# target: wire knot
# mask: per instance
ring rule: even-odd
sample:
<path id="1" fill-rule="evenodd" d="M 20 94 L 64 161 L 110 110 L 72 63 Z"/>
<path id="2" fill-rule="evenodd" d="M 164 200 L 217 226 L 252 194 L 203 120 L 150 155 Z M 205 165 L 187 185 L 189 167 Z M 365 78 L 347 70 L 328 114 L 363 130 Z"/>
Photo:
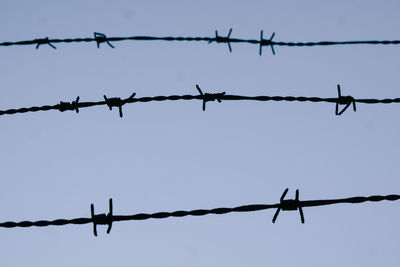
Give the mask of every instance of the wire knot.
<path id="1" fill-rule="evenodd" d="M 46 38 L 38 39 L 33 40 L 37 43 L 36 48 L 37 49 L 38 49 L 40 45 L 45 44 L 47 44 L 54 49 L 56 49 L 56 47 L 52 44 L 51 44 L 49 39 L 47 36 Z"/>
<path id="2" fill-rule="evenodd" d="M 230 36 L 232 32 L 232 28 L 231 28 L 227 36 L 228 37 L 222 37 L 218 35 L 218 31 L 216 29 L 215 34 L 215 38 L 210 40 L 208 43 L 211 43 L 215 41 L 215 42 L 220 43 L 227 43 L 228 45 L 229 51 L 232 52 L 232 50 L 230 42 Z"/>
<path id="3" fill-rule="evenodd" d="M 99 48 L 101 43 L 107 43 L 111 48 L 115 48 L 109 41 L 105 34 L 101 33 L 94 32 L 94 40 L 95 40 L 97 44 L 97 48 Z"/>
<path id="4" fill-rule="evenodd" d="M 121 99 L 120 97 L 107 98 L 105 94 L 104 97 L 106 104 L 109 108 L 111 111 L 112 109 L 112 107 L 118 107 L 119 109 L 119 114 L 121 118 L 123 117 L 122 106 L 127 103 L 129 102 L 133 102 L 134 97 L 136 94 L 137 93 L 133 93 L 131 96 L 125 99 Z"/>
<path id="5" fill-rule="evenodd" d="M 275 223 L 281 209 L 284 210 L 296 210 L 298 209 L 300 214 L 301 222 L 304 223 L 304 215 L 302 209 L 302 207 L 299 200 L 299 191 L 297 188 L 296 193 L 296 198 L 294 199 L 290 199 L 286 200 L 284 199 L 289 189 L 287 187 L 280 198 L 280 203 L 278 208 L 272 220 L 273 223 Z"/>
<path id="6" fill-rule="evenodd" d="M 206 108 L 206 103 L 210 101 L 214 101 L 217 100 L 220 104 L 222 101 L 223 96 L 224 98 L 225 92 L 219 93 L 207 93 L 203 94 L 203 93 L 199 86 L 197 84 L 196 87 L 200 94 L 201 98 L 203 101 L 203 105 L 202 107 L 204 112 Z"/>
<path id="7" fill-rule="evenodd" d="M 79 101 L 80 97 L 78 96 L 75 101 L 69 102 L 63 102 L 61 101 L 58 108 L 59 110 L 59 111 L 63 112 L 67 110 L 75 110 L 77 114 L 78 112 L 79 114 Z"/>
<path id="8" fill-rule="evenodd" d="M 273 39 L 275 35 L 275 31 L 271 36 L 270 39 L 263 39 L 263 30 L 261 30 L 260 34 L 260 38 L 259 45 L 260 43 L 259 50 L 259 54 L 261 57 L 262 53 L 262 46 L 270 46 L 272 51 L 273 55 L 275 55 L 274 47 L 273 46 L 274 44 Z"/>
<path id="9" fill-rule="evenodd" d="M 91 218 L 93 222 L 93 231 L 95 236 L 97 236 L 97 225 L 108 225 L 107 234 L 109 234 L 111 230 L 113 221 L 113 205 L 111 197 L 109 200 L 109 212 L 106 216 L 106 214 L 99 214 L 95 215 L 94 212 L 94 204 L 91 204 Z"/>
<path id="10" fill-rule="evenodd" d="M 339 116 L 340 116 L 352 103 L 354 112 L 356 112 L 356 100 L 351 96 L 342 96 L 341 93 L 340 85 L 338 83 L 337 87 L 338 91 L 338 96 L 336 104 L 335 114 Z M 345 106 L 339 113 L 339 105 L 345 105 Z"/>

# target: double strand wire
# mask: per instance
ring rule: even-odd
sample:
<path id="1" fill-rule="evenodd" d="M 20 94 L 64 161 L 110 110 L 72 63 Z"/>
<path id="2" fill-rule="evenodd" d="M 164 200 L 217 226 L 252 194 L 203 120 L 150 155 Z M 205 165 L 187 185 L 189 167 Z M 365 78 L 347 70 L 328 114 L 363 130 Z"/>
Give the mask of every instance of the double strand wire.
<path id="1" fill-rule="evenodd" d="M 353 197 L 338 199 L 308 200 L 304 201 L 298 200 L 298 189 L 296 192 L 296 199 L 291 199 L 285 200 L 284 197 L 288 191 L 286 188 L 278 204 L 257 204 L 245 205 L 232 208 L 226 208 L 226 207 L 210 209 L 199 209 L 188 211 L 181 210 L 172 212 L 141 213 L 130 215 L 113 215 L 112 206 L 112 199 L 110 199 L 110 212 L 107 214 L 94 215 L 94 204 L 91 205 L 91 210 L 92 214 L 91 218 L 60 219 L 54 220 L 25 221 L 17 222 L 11 221 L 0 223 L 0 227 L 6 228 L 25 227 L 30 227 L 35 226 L 39 227 L 54 226 L 61 226 L 71 224 L 75 224 L 79 225 L 84 224 L 93 223 L 94 227 L 94 234 L 97 235 L 96 226 L 101 224 L 105 225 L 109 225 L 108 233 L 110 232 L 112 223 L 114 222 L 138 220 L 157 219 L 163 219 L 171 217 L 200 216 L 204 216 L 210 214 L 214 214 L 221 215 L 234 212 L 251 212 L 272 209 L 278 209 L 273 219 L 273 223 L 275 221 L 280 209 L 285 210 L 300 210 L 303 224 L 304 220 L 301 209 L 305 207 L 312 207 L 321 206 L 344 203 L 356 204 L 366 202 L 395 201 L 400 199 L 400 195 L 395 195 L 395 194 L 383 196 L 379 195 L 375 195 L 367 197 Z"/>
<path id="2" fill-rule="evenodd" d="M 214 37 L 188 37 L 170 36 L 166 37 L 148 36 L 109 37 L 102 33 L 95 32 L 93 38 L 75 38 L 53 39 L 49 39 L 49 37 L 29 40 L 10 42 L 1 42 L 0 46 L 5 46 L 36 45 L 36 50 L 42 45 L 48 45 L 56 50 L 55 44 L 62 43 L 68 43 L 96 42 L 98 49 L 101 43 L 106 43 L 112 48 L 116 47 L 111 43 L 123 41 L 156 41 L 193 42 L 222 43 L 227 44 L 230 52 L 232 52 L 231 43 L 241 43 L 254 44 L 259 46 L 259 54 L 262 55 L 262 46 L 269 46 L 273 54 L 275 55 L 275 51 L 274 46 L 301 47 L 323 46 L 344 45 L 396 45 L 400 44 L 400 40 L 376 40 L 354 41 L 329 41 L 307 42 L 289 42 L 275 41 L 273 40 L 275 33 L 272 34 L 269 39 L 264 39 L 262 30 L 260 33 L 260 39 L 253 39 L 231 38 L 232 29 L 231 28 L 227 36 L 220 36 L 216 30 Z"/>
<path id="3" fill-rule="evenodd" d="M 302 96 L 255 96 L 229 95 L 224 92 L 218 93 L 203 93 L 199 86 L 195 85 L 199 93 L 198 95 L 177 95 L 163 96 L 143 97 L 135 98 L 135 93 L 125 99 L 118 97 L 107 98 L 105 95 L 103 101 L 91 102 L 79 102 L 80 98 L 79 95 L 74 102 L 60 102 L 59 104 L 39 106 L 25 107 L 16 109 L 0 110 L 0 114 L 1 115 L 42 111 L 57 110 L 61 111 L 74 110 L 78 113 L 80 108 L 85 108 L 104 105 L 108 106 L 111 111 L 113 107 L 118 108 L 120 117 L 123 117 L 122 106 L 129 103 L 161 101 L 195 100 L 199 100 L 203 102 L 202 109 L 206 110 L 206 103 L 215 100 L 219 102 L 226 101 L 238 101 L 242 100 L 255 101 L 270 101 L 305 102 L 317 102 L 336 103 L 336 109 L 335 114 L 340 115 L 349 107 L 352 105 L 355 112 L 356 110 L 356 103 L 373 104 L 381 104 L 400 103 L 400 98 L 370 99 L 356 99 L 351 96 L 342 96 L 339 84 L 338 87 L 338 96 L 334 98 L 308 97 Z M 344 106 L 344 107 L 340 110 L 339 106 Z"/>

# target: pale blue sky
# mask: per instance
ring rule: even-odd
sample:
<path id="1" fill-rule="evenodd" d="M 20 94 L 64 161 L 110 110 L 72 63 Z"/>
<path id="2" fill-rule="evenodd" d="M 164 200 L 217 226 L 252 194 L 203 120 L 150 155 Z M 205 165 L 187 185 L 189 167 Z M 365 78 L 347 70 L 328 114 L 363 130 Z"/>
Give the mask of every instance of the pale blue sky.
<path id="1" fill-rule="evenodd" d="M 301 199 L 336 198 L 363 195 L 399 193 L 399 105 L 358 105 L 356 114 L 350 110 L 338 118 L 334 113 L 334 104 L 314 103 L 272 103 L 238 102 L 208 103 L 206 112 L 202 111 L 200 102 L 183 102 L 141 103 L 124 106 L 124 118 L 120 120 L 117 110 L 110 111 L 105 106 L 83 109 L 80 113 L 51 111 L 0 117 L 0 154 L 2 182 L 0 189 L 1 221 L 10 221 L 86 217 L 90 217 L 90 203 L 94 203 L 97 213 L 107 212 L 108 197 L 114 198 L 114 214 L 123 214 L 232 206 L 255 203 L 276 203 L 286 187 L 290 188 L 289 199 L 299 187 Z M 276 47 L 276 57 L 266 48 L 260 58 L 257 45 L 233 44 L 231 54 L 225 44 L 150 42 L 126 42 L 115 43 L 115 50 L 104 45 L 98 50 L 95 43 L 57 44 L 57 50 L 44 46 L 37 50 L 33 46 L 0 48 L 0 109 L 49 104 L 73 100 L 79 95 L 82 101 L 102 100 L 103 95 L 127 97 L 134 91 L 139 96 L 197 93 L 195 83 L 205 91 L 249 95 L 282 95 L 336 97 L 336 84 L 341 84 L 343 94 L 361 98 L 399 97 L 399 46 L 348 46 L 302 48 Z M 105 227 L 98 226 L 98 238 L 93 236 L 92 225 L 36 228 L 0 229 L 0 266 L 230 266 L 376 266 L 380 265 L 397 266 L 400 261 L 398 250 L 400 209 L 396 202 L 304 208 L 306 223 L 302 226 L 297 212 L 281 212 L 276 224 L 270 223 L 275 211 L 115 223 L 109 236 Z M 232 37 L 259 39 L 260 29 L 267 37 L 274 31 L 276 41 L 295 41 L 399 39 L 399 1 L 67 1 L 4 1 L 0 1 L 1 42 L 43 38 L 92 37 L 95 31 L 111 36 L 152 35 L 211 36 L 217 28 L 221 35 L 233 28 Z"/>

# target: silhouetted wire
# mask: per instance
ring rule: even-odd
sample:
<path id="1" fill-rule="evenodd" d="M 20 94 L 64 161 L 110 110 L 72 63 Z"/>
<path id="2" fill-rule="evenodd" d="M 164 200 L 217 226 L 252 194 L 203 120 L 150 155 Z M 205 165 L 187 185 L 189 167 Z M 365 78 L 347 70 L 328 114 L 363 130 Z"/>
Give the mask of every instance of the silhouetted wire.
<path id="1" fill-rule="evenodd" d="M 282 210 L 299 210 L 301 218 L 301 222 L 304 223 L 304 217 L 302 208 L 309 207 L 346 203 L 356 204 L 369 201 L 373 202 L 377 202 L 385 200 L 392 201 L 400 200 L 400 195 L 387 195 L 385 196 L 375 195 L 367 197 L 354 197 L 339 199 L 315 200 L 299 201 L 299 190 L 296 190 L 296 199 L 284 199 L 289 189 L 286 189 L 283 193 L 280 199 L 280 202 L 276 204 L 259 204 L 245 205 L 232 208 L 197 209 L 198 210 L 185 211 L 181 210 L 172 212 L 142 213 L 131 215 L 113 215 L 113 203 L 111 198 L 109 201 L 109 213 L 96 215 L 94 211 L 94 205 L 91 203 L 91 218 L 59 219 L 50 221 L 46 220 L 35 221 L 7 222 L 0 223 L 0 227 L 8 228 L 21 227 L 31 227 L 33 226 L 44 227 L 52 225 L 59 226 L 70 224 L 84 224 L 93 223 L 93 227 L 94 235 L 97 236 L 97 225 L 108 225 L 107 233 L 110 233 L 113 222 L 137 220 L 158 219 L 163 219 L 171 217 L 200 216 L 211 214 L 216 214 L 220 215 L 235 212 L 251 212 L 277 208 L 277 210 L 272 220 L 274 224 L 281 209 Z"/>
<path id="2" fill-rule="evenodd" d="M 381 40 L 359 41 L 331 41 L 309 42 L 278 42 L 273 40 L 275 33 L 272 34 L 269 39 L 264 39 L 262 30 L 260 33 L 260 39 L 247 39 L 231 38 L 232 29 L 231 28 L 227 36 L 220 36 L 216 30 L 214 37 L 166 37 L 144 36 L 116 37 L 108 37 L 102 33 L 94 32 L 94 38 L 77 38 L 55 39 L 49 39 L 49 37 L 39 39 L 11 42 L 4 42 L 0 43 L 0 46 L 32 45 L 36 45 L 36 50 L 42 45 L 48 45 L 55 49 L 54 43 L 69 43 L 92 42 L 96 42 L 98 49 L 101 43 L 107 43 L 110 47 L 115 48 L 110 42 L 115 42 L 131 40 L 138 41 L 186 41 L 190 42 L 227 43 L 230 52 L 232 52 L 231 43 L 246 43 L 259 45 L 259 54 L 262 55 L 262 46 L 269 46 L 273 54 L 275 55 L 274 46 L 302 47 L 319 46 L 346 45 L 359 45 L 363 44 L 374 45 L 395 45 L 400 44 L 400 40 Z"/>
<path id="3" fill-rule="evenodd" d="M 74 102 L 64 102 L 62 101 L 58 104 L 52 105 L 36 106 L 25 108 L 2 110 L 0 110 L 0 115 L 53 110 L 58 110 L 62 112 L 69 110 L 75 110 L 78 114 L 80 109 L 95 106 L 104 105 L 108 106 L 111 111 L 113 107 L 118 108 L 120 117 L 123 118 L 122 106 L 128 103 L 160 101 L 195 100 L 200 100 L 203 102 L 202 106 L 204 112 L 206 108 L 206 103 L 215 100 L 219 102 L 227 100 L 236 101 L 242 100 L 263 101 L 285 101 L 292 102 L 296 101 L 301 102 L 319 102 L 336 103 L 335 115 L 340 115 L 351 105 L 356 112 L 356 102 L 368 104 L 379 104 L 400 103 L 400 98 L 386 99 L 356 99 L 351 96 L 342 96 L 341 93 L 340 85 L 337 86 L 338 93 L 338 97 L 334 98 L 307 97 L 301 96 L 297 97 L 293 96 L 253 96 L 229 95 L 224 92 L 218 93 L 203 93 L 199 86 L 195 85 L 200 95 L 180 95 L 160 96 L 135 98 L 135 93 L 125 99 L 117 97 L 107 98 L 104 94 L 104 101 L 90 102 L 79 102 L 80 98 L 79 95 Z M 344 104 L 344 106 L 340 111 L 339 107 Z"/>

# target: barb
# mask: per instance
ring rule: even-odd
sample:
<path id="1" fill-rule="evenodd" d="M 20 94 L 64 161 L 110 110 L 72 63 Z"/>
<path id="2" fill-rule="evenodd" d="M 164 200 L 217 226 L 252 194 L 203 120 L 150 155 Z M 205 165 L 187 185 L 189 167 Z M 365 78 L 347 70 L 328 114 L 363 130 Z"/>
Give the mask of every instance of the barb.
<path id="1" fill-rule="evenodd" d="M 60 104 L 28 107 L 16 109 L 0 110 L 0 115 L 34 112 L 41 111 L 58 110 L 62 112 L 69 110 L 75 110 L 77 114 L 80 108 L 84 108 L 102 105 L 107 105 L 111 111 L 113 107 L 118 107 L 120 117 L 123 118 L 122 106 L 128 103 L 162 101 L 195 100 L 201 100 L 203 103 L 202 108 L 205 112 L 207 102 L 214 101 L 222 102 L 222 100 L 227 101 L 239 101 L 243 100 L 252 101 L 263 101 L 261 102 L 272 101 L 301 102 L 316 102 L 334 103 L 336 106 L 335 115 L 342 115 L 347 108 L 352 104 L 355 112 L 356 110 L 356 102 L 368 104 L 381 104 L 400 103 L 400 98 L 382 99 L 356 99 L 351 96 L 341 96 L 340 86 L 338 84 L 338 97 L 330 98 L 311 97 L 299 96 L 255 96 L 229 95 L 224 92 L 220 93 L 203 93 L 199 86 L 195 85 L 200 95 L 175 95 L 163 96 L 143 97 L 135 98 L 135 93 L 126 99 L 122 99 L 118 97 L 108 98 L 104 95 L 104 101 L 90 102 L 79 102 L 79 97 L 74 101 L 70 103 L 61 101 Z M 339 105 L 346 105 L 340 112 L 339 110 Z"/>
<path id="2" fill-rule="evenodd" d="M 122 99 L 118 97 L 108 98 L 104 95 L 105 102 L 111 111 L 112 109 L 112 107 L 118 107 L 119 109 L 119 114 L 121 118 L 123 117 L 122 108 L 122 106 L 130 101 L 133 101 L 134 97 L 136 94 L 137 93 L 133 93 L 131 96 L 123 100 Z"/>
<path id="3" fill-rule="evenodd" d="M 79 101 L 80 97 L 78 96 L 75 101 L 71 102 L 72 103 L 67 102 L 63 102 L 61 101 L 58 108 L 60 112 L 63 112 L 69 110 L 75 110 L 77 114 L 78 112 L 79 114 Z"/>
<path id="4" fill-rule="evenodd" d="M 33 40 L 35 41 L 37 45 L 36 44 L 36 49 L 38 49 L 40 45 L 45 44 L 47 44 L 54 49 L 56 49 L 56 47 L 55 46 L 51 44 L 51 42 L 47 36 L 46 38 L 41 39 L 37 39 Z"/>
<path id="5" fill-rule="evenodd" d="M 293 199 L 285 200 L 284 199 L 289 189 L 287 187 L 280 198 L 280 205 L 277 209 L 275 214 L 272 220 L 273 223 L 275 223 L 281 209 L 284 210 L 299 210 L 301 221 L 304 225 L 304 221 L 305 222 L 301 204 L 299 200 L 299 191 L 297 188 L 296 193 L 296 197 L 293 201 Z"/>
<path id="6" fill-rule="evenodd" d="M 228 47 L 230 52 L 232 52 L 232 50 L 230 42 L 231 41 L 230 36 L 232 32 L 233 29 L 231 28 L 228 33 L 227 37 L 222 37 L 218 35 L 218 31 L 216 29 L 215 33 L 215 37 L 214 39 L 210 39 L 209 44 L 215 41 L 217 43 L 227 43 Z"/>
<path id="7" fill-rule="evenodd" d="M 231 28 L 227 36 L 223 37 L 218 35 L 218 31 L 215 31 L 215 37 L 187 37 L 173 36 L 167 37 L 145 36 L 112 37 L 108 37 L 102 33 L 94 32 L 94 38 L 77 38 L 51 39 L 47 38 L 13 42 L 1 42 L 0 46 L 34 45 L 38 48 L 42 44 L 47 44 L 55 49 L 56 47 L 51 43 L 71 43 L 92 42 L 96 42 L 98 49 L 101 43 L 107 43 L 111 48 L 115 48 L 110 42 L 126 41 L 130 40 L 133 41 L 157 41 L 196 42 L 221 43 L 227 43 L 230 52 L 232 52 L 231 43 L 246 43 L 259 45 L 259 54 L 262 55 L 262 46 L 270 46 L 273 54 L 275 55 L 274 46 L 301 47 L 323 46 L 344 45 L 396 45 L 400 44 L 400 40 L 383 40 L 349 41 L 331 41 L 309 42 L 289 42 L 273 41 L 275 34 L 274 32 L 269 39 L 263 39 L 263 31 L 261 31 L 259 40 L 249 39 L 231 38 L 232 28 Z"/>
<path id="8" fill-rule="evenodd" d="M 342 96 L 341 93 L 340 85 L 338 83 L 337 87 L 338 91 L 338 98 L 337 98 L 335 114 L 340 116 L 351 104 L 353 105 L 353 109 L 355 113 L 356 111 L 356 100 L 351 96 Z M 338 111 L 339 107 L 339 105 L 345 105 L 345 106 L 340 112 Z"/>
<path id="9" fill-rule="evenodd" d="M 280 211 L 281 210 L 299 210 L 302 223 L 304 223 L 304 218 L 302 208 L 335 204 L 344 203 L 356 204 L 366 202 L 395 201 L 400 199 L 400 195 L 391 195 L 381 196 L 377 195 L 366 197 L 354 197 L 339 199 L 317 200 L 299 201 L 299 190 L 296 191 L 296 199 L 292 200 L 284 200 L 284 198 L 289 189 L 286 189 L 280 199 L 280 203 L 274 204 L 257 204 L 245 205 L 232 208 L 196 209 L 198 210 L 185 211 L 181 210 L 172 212 L 142 213 L 131 215 L 113 215 L 113 206 L 112 199 L 109 200 L 109 214 L 103 214 L 95 215 L 94 210 L 94 205 L 91 203 L 91 217 L 89 218 L 61 219 L 49 221 L 49 220 L 13 222 L 11 221 L 0 223 L 0 227 L 6 228 L 25 227 L 30 227 L 35 226 L 40 227 L 44 227 L 52 225 L 59 226 L 70 224 L 84 224 L 93 223 L 93 231 L 95 236 L 97 236 L 97 225 L 108 225 L 107 233 L 110 233 L 113 222 L 137 220 L 158 219 L 163 219 L 171 217 L 200 216 L 204 216 L 210 214 L 220 215 L 235 212 L 251 212 L 277 208 L 277 210 L 272 220 L 274 224 Z"/>
<path id="10" fill-rule="evenodd" d="M 261 30 L 260 37 L 259 45 L 260 43 L 259 50 L 259 54 L 261 57 L 262 53 L 262 46 L 270 46 L 272 51 L 273 55 L 275 55 L 275 51 L 273 46 L 274 44 L 274 42 L 272 41 L 275 35 L 275 31 L 271 36 L 269 40 L 267 40 L 263 39 L 263 30 Z"/>
<path id="11" fill-rule="evenodd" d="M 94 40 L 95 40 L 97 44 L 97 48 L 99 48 L 101 43 L 105 42 L 106 43 L 112 48 L 115 48 L 109 41 L 105 34 L 94 32 Z"/>
<path id="12" fill-rule="evenodd" d="M 108 225 L 107 234 L 109 234 L 111 230 L 113 221 L 113 205 L 111 197 L 109 200 L 109 212 L 106 216 L 106 214 L 101 214 L 95 215 L 94 212 L 94 204 L 91 204 L 91 219 L 93 223 L 93 232 L 96 237 L 97 235 L 97 225 Z"/>
<path id="13" fill-rule="evenodd" d="M 196 87 L 201 96 L 203 101 L 203 105 L 202 108 L 204 112 L 206 108 L 206 103 L 210 101 L 215 101 L 216 99 L 219 103 L 223 102 L 220 100 L 224 97 L 225 93 L 226 92 L 218 93 L 207 93 L 203 94 L 203 93 L 199 86 L 197 84 Z"/>

